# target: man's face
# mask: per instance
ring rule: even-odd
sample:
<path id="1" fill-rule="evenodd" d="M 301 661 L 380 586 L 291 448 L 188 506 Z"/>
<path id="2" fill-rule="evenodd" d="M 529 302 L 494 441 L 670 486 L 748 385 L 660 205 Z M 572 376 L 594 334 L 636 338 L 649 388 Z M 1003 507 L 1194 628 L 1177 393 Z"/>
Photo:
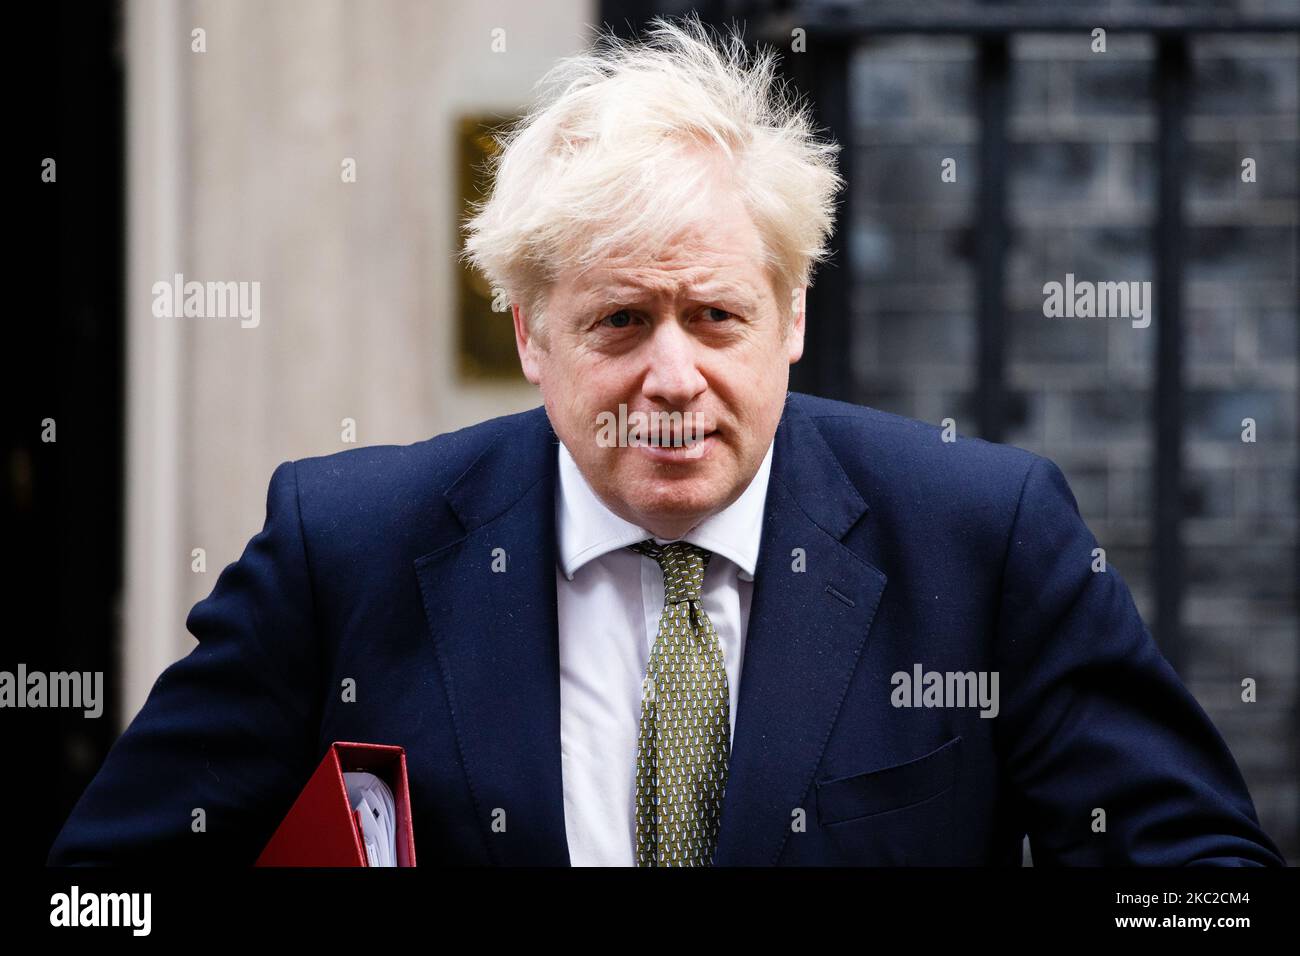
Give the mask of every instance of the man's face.
<path id="1" fill-rule="evenodd" d="M 792 290 L 780 304 L 763 267 L 760 235 L 737 196 L 715 189 L 701 204 L 701 216 L 655 260 L 611 257 L 586 270 L 560 273 L 546 302 L 544 343 L 530 333 L 520 306 L 513 307 L 517 342 L 526 378 L 540 388 L 550 421 L 594 492 L 613 512 L 665 539 L 679 538 L 705 518 L 735 502 L 753 478 L 773 438 L 787 394 L 789 367 L 802 355 L 804 322 L 801 289 L 795 316 L 783 324 L 781 314 L 789 314 Z M 685 448 L 664 447 L 682 436 L 662 436 L 662 445 L 609 446 L 601 425 L 619 414 L 620 403 L 631 413 L 681 412 L 687 424 L 702 423 L 705 440 Z"/>

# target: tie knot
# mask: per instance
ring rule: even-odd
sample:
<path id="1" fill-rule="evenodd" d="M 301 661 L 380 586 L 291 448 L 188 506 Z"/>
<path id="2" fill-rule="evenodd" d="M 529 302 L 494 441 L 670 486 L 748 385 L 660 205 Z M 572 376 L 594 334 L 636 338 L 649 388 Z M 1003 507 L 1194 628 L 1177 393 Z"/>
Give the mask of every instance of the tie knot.
<path id="1" fill-rule="evenodd" d="M 710 551 L 684 541 L 677 541 L 659 546 L 652 538 L 629 546 L 631 550 L 656 560 L 664 574 L 665 605 L 689 601 L 699 601 L 701 597 L 704 571 L 712 555 Z"/>

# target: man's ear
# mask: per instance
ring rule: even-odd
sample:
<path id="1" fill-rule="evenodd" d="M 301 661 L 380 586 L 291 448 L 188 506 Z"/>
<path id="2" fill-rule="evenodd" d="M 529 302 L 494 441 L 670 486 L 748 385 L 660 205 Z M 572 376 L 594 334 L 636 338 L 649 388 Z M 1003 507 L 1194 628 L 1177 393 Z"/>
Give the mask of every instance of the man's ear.
<path id="1" fill-rule="evenodd" d="M 536 336 L 531 333 L 528 327 L 528 321 L 519 304 L 512 303 L 512 313 L 517 349 L 521 363 L 522 370 L 527 380 L 534 385 L 540 385 L 539 364 L 537 360 L 536 352 L 540 346 Z"/>
<path id="2" fill-rule="evenodd" d="M 791 316 L 787 323 L 786 332 L 786 341 L 789 364 L 793 365 L 799 361 L 803 354 L 806 313 L 806 297 L 807 287 L 803 286 L 792 290 L 791 299 Z"/>

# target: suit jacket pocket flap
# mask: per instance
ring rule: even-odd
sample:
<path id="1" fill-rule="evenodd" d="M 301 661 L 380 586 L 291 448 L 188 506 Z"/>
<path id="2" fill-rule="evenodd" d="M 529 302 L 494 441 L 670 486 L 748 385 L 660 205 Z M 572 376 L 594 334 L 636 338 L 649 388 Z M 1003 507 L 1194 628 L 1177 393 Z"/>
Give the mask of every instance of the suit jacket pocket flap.
<path id="1" fill-rule="evenodd" d="M 844 777 L 817 782 L 817 798 L 818 818 L 821 824 L 835 823 L 906 807 L 942 793 L 954 784 L 958 771 L 962 736 L 957 736 L 930 753 L 903 764 Z"/>

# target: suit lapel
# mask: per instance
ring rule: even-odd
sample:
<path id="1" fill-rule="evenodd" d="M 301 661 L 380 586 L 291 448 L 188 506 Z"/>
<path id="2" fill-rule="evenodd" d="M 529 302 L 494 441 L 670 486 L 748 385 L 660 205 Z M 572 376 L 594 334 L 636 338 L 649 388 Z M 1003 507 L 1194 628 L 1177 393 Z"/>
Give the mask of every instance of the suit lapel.
<path id="1" fill-rule="evenodd" d="M 864 646 L 886 583 L 886 576 L 841 542 L 868 507 L 846 476 L 813 422 L 790 395 L 777 432 L 746 639 L 733 744 L 716 859 L 717 865 L 772 865 L 778 861 L 798 808 L 814 813 L 805 801 L 824 747 Z M 798 553 L 804 556 L 804 571 L 794 570 Z"/>
<path id="2" fill-rule="evenodd" d="M 517 429 L 503 433 L 444 495 L 464 529 L 464 535 L 414 562 L 467 777 L 491 861 L 506 865 L 569 865 L 561 774 L 560 689 L 556 601 L 554 499 L 557 440 L 541 407 L 520 416 Z"/>

